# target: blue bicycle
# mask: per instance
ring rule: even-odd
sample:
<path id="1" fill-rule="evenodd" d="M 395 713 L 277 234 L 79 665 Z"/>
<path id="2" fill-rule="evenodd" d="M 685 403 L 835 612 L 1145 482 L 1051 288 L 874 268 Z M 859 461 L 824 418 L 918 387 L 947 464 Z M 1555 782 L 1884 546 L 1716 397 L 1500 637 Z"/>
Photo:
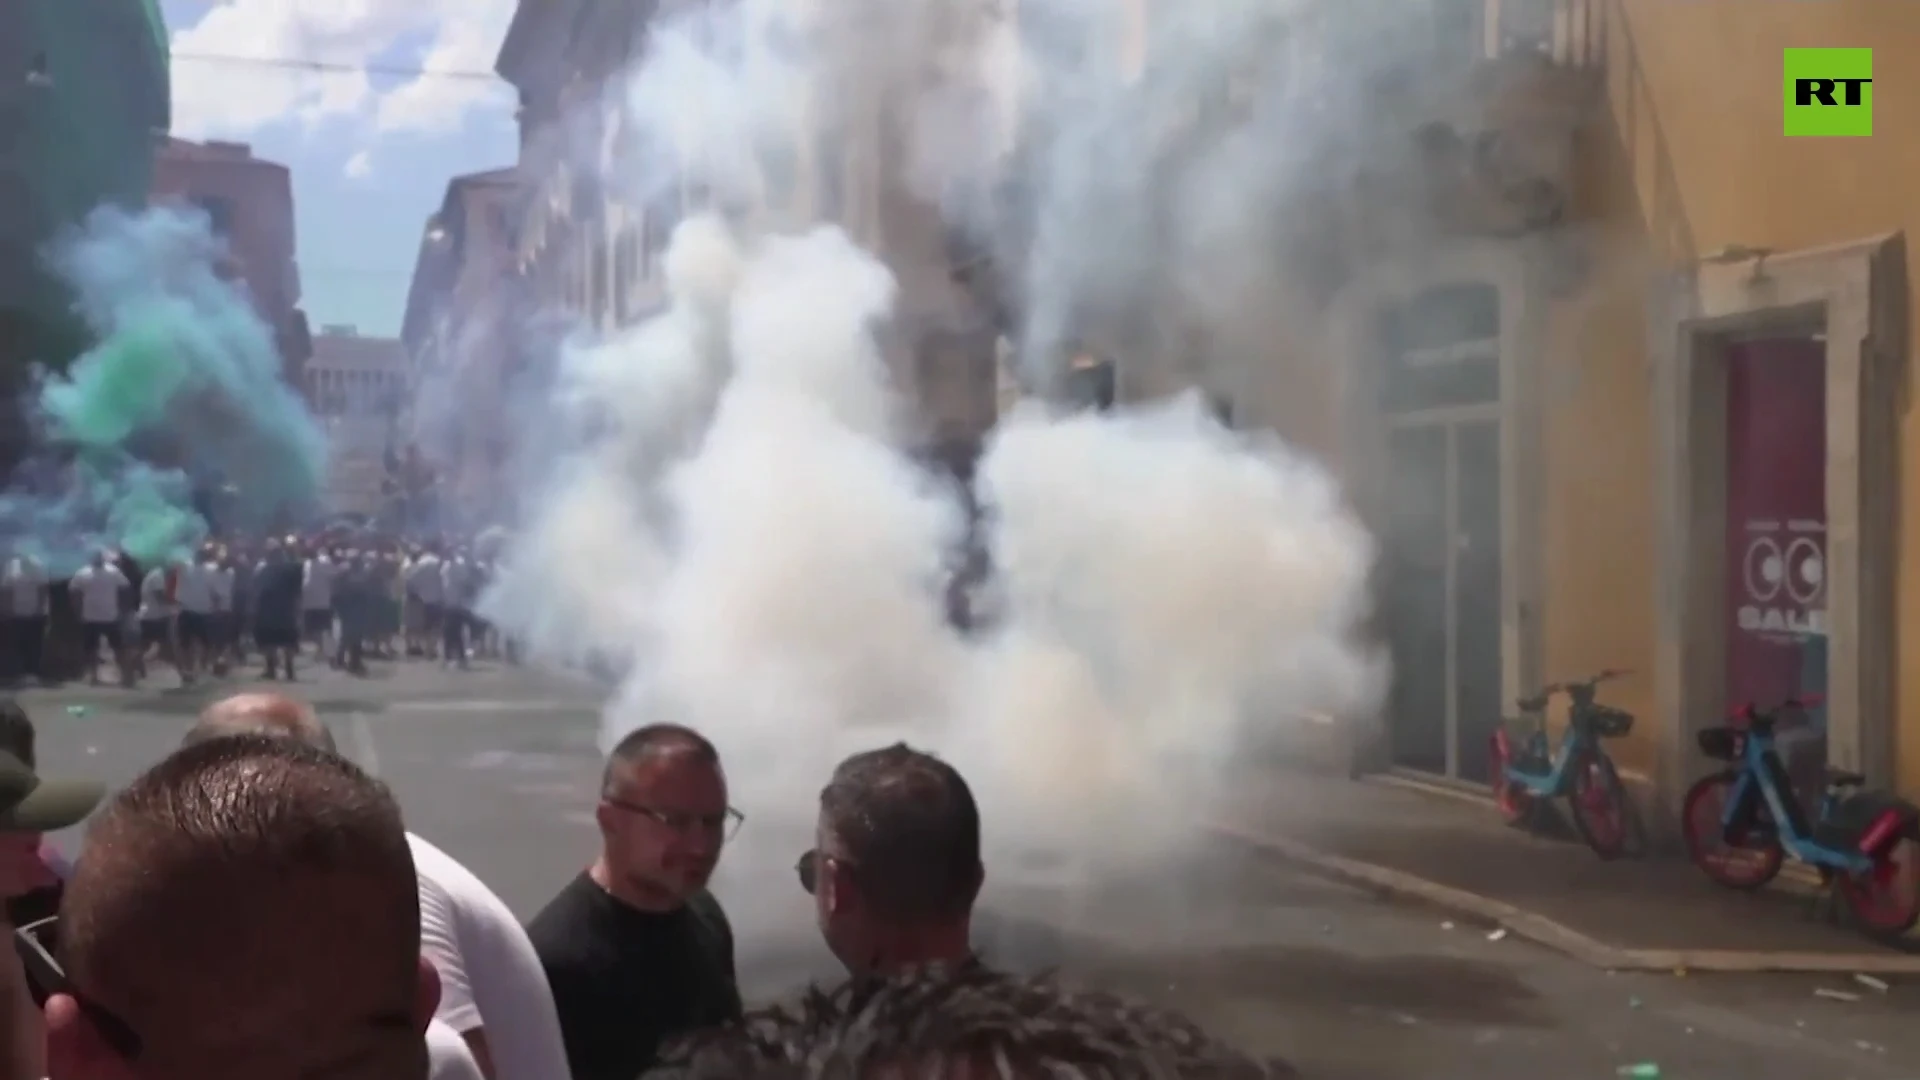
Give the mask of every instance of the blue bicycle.
<path id="1" fill-rule="evenodd" d="M 1694 783 L 1682 803 L 1682 833 L 1692 859 L 1715 883 L 1739 890 L 1758 890 L 1777 876 L 1787 855 L 1816 868 L 1829 892 L 1838 894 L 1858 931 L 1881 942 L 1899 938 L 1920 922 L 1920 807 L 1893 794 L 1860 790 L 1866 781 L 1861 774 L 1828 769 L 1817 815 L 1810 823 L 1776 745 L 1776 728 L 1782 719 L 1805 720 L 1805 710 L 1821 699 L 1812 695 L 1789 700 L 1770 712 L 1749 704 L 1736 711 L 1728 724 L 1705 729 L 1697 735 L 1701 751 L 1727 767 Z"/>
<path id="2" fill-rule="evenodd" d="M 1585 680 L 1550 685 L 1537 694 L 1515 703 L 1526 719 L 1505 723 L 1493 733 L 1490 748 L 1490 777 L 1497 806 L 1510 825 L 1530 822 L 1546 800 L 1566 796 L 1576 830 L 1598 857 L 1609 860 L 1645 850 L 1644 826 L 1602 741 L 1627 735 L 1635 722 L 1631 713 L 1596 702 L 1598 685 L 1630 673 L 1611 668 Z M 1568 722 L 1557 750 L 1550 746 L 1543 715 L 1553 696 L 1561 692 L 1569 697 Z M 1523 728 L 1517 739 L 1513 727 Z"/>

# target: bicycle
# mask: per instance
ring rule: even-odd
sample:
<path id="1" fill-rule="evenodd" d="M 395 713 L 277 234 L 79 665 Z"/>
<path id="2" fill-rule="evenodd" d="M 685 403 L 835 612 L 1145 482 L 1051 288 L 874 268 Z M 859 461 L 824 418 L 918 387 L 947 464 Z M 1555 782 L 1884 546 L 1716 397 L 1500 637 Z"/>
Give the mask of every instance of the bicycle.
<path id="1" fill-rule="evenodd" d="M 1582 840 L 1604 861 L 1645 850 L 1644 827 L 1602 741 L 1626 736 L 1635 721 L 1631 713 L 1596 702 L 1598 685 L 1631 673 L 1610 668 L 1584 680 L 1551 684 L 1535 695 L 1515 702 L 1522 715 L 1533 719 L 1523 741 L 1518 747 L 1511 729 L 1524 721 L 1511 717 L 1490 737 L 1490 779 L 1499 811 L 1509 824 L 1529 822 L 1547 800 L 1566 797 L 1573 823 Z M 1543 713 L 1554 695 L 1563 693 L 1570 699 L 1568 723 L 1557 748 L 1550 746 Z"/>
<path id="2" fill-rule="evenodd" d="M 1702 730 L 1697 737 L 1702 753 L 1727 767 L 1692 784 L 1682 803 L 1682 833 L 1691 858 L 1717 885 L 1744 891 L 1760 890 L 1777 876 L 1787 855 L 1817 869 L 1828 898 L 1837 892 L 1859 932 L 1884 943 L 1902 937 L 1920 921 L 1920 807 L 1891 793 L 1864 790 L 1864 775 L 1828 768 L 1816 819 L 1810 824 L 1775 744 L 1777 722 L 1822 701 L 1818 694 L 1789 699 L 1769 712 L 1748 704 L 1735 711 L 1727 724 Z"/>

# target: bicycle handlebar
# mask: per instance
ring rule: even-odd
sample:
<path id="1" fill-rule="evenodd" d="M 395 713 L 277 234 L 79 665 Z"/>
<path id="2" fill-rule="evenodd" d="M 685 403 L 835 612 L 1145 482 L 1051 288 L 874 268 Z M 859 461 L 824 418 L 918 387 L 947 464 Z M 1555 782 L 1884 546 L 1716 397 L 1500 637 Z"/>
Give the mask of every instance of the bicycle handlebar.
<path id="1" fill-rule="evenodd" d="M 1805 695 L 1790 696 L 1771 709 L 1762 710 L 1753 702 L 1746 703 L 1731 714 L 1730 721 L 1757 726 L 1770 726 L 1785 715 L 1817 706 L 1824 701 L 1824 694 L 1810 693 Z"/>
<path id="2" fill-rule="evenodd" d="M 1542 710 L 1554 695 L 1562 693 L 1573 695 L 1591 694 L 1599 684 L 1632 674 L 1631 669 L 1610 669 L 1602 671 L 1584 680 L 1572 680 L 1552 683 L 1542 687 L 1537 694 L 1519 699 L 1517 705 L 1523 711 L 1529 712 Z"/>

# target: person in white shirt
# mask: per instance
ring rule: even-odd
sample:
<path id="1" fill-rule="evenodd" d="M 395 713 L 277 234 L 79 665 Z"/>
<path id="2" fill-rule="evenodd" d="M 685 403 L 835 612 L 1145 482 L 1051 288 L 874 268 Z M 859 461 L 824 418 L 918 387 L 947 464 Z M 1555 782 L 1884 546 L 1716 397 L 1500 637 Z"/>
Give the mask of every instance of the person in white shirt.
<path id="1" fill-rule="evenodd" d="M 436 644 L 442 628 L 444 589 L 440 558 L 430 546 L 417 553 L 405 569 L 405 587 L 408 612 L 407 624 L 409 653 L 430 658 L 437 654 Z"/>
<path id="2" fill-rule="evenodd" d="M 466 1043 L 460 1034 L 437 1019 L 429 1022 L 425 1034 L 429 1062 L 427 1080 L 486 1080 Z"/>
<path id="3" fill-rule="evenodd" d="M 216 596 L 218 568 L 212 564 L 212 551 L 203 549 L 198 560 L 183 562 L 178 566 L 174 600 L 178 609 L 175 630 L 176 665 L 184 685 L 192 685 L 201 667 L 210 657 L 214 641 L 214 622 L 217 610 Z"/>
<path id="4" fill-rule="evenodd" d="M 42 661 L 48 614 L 48 585 L 46 573 L 36 560 L 23 554 L 11 557 L 0 571 L 0 595 L 8 601 L 4 636 L 0 640 L 11 655 L 14 673 L 23 678 L 44 678 Z"/>
<path id="5" fill-rule="evenodd" d="M 464 553 L 457 549 L 449 553 L 441 565 L 442 595 L 442 665 L 456 664 L 463 669 L 469 666 L 468 624 L 471 604 L 469 596 L 474 580 L 473 570 Z"/>
<path id="6" fill-rule="evenodd" d="M 302 634 L 315 645 L 323 659 L 331 660 L 334 654 L 333 643 L 335 614 L 334 607 L 334 587 L 338 572 L 337 562 L 325 547 L 315 546 L 304 564 L 302 596 Z"/>
<path id="7" fill-rule="evenodd" d="M 524 929 L 503 901 L 462 864 L 411 831 L 408 836 L 419 884 L 423 955 L 432 962 L 440 976 L 442 994 L 435 1018 L 460 1032 L 487 1080 L 544 1080 L 569 1076 L 565 1044 L 556 1007 L 541 963 Z"/>
<path id="8" fill-rule="evenodd" d="M 141 582 L 138 615 L 138 642 L 130 649 L 136 674 L 143 677 L 146 673 L 145 660 L 149 653 L 158 653 L 161 659 L 177 663 L 174 632 L 177 612 L 174 595 L 179 569 L 178 561 L 170 561 L 147 572 Z"/>
<path id="9" fill-rule="evenodd" d="M 91 559 L 71 580 L 70 587 L 81 619 L 83 653 L 90 684 L 99 685 L 99 656 L 102 643 L 111 649 L 123 683 L 132 683 L 132 672 L 127 661 L 127 643 L 122 640 L 120 600 L 122 590 L 130 586 L 125 576 L 107 558 L 105 552 L 96 552 Z"/>
<path id="10" fill-rule="evenodd" d="M 236 606 L 236 572 L 224 550 L 210 544 L 203 553 L 202 568 L 206 576 L 213 603 L 213 613 L 209 621 L 209 641 L 207 646 L 208 668 L 217 676 L 226 674 L 237 646 L 239 627 Z"/>
<path id="11" fill-rule="evenodd" d="M 421 927 L 420 953 L 439 973 L 440 995 L 434 1019 L 457 1033 L 485 1080 L 565 1080 L 570 1075 L 562 1028 L 545 972 L 526 932 L 504 902 L 462 864 L 411 831 L 407 835 L 417 880 Z M 309 705 L 294 698 L 274 693 L 240 693 L 211 705 L 184 737 L 185 746 L 243 733 L 289 738 L 329 752 L 337 752 L 334 738 Z"/>

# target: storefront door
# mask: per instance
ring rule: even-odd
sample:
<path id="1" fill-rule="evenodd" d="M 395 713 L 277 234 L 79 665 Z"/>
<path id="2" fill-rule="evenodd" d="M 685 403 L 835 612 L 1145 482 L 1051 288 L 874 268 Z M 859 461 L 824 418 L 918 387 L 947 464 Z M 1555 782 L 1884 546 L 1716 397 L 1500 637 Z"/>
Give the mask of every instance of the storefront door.
<path id="1" fill-rule="evenodd" d="M 1732 707 L 1751 701 L 1766 709 L 1791 696 L 1827 691 L 1826 578 L 1826 409 L 1824 344 L 1810 338 L 1779 338 L 1738 343 L 1729 350 L 1727 378 L 1727 648 L 1726 693 Z M 1798 786 L 1817 794 L 1826 757 L 1826 708 L 1810 709 L 1806 723 L 1782 728 L 1783 748 Z"/>

